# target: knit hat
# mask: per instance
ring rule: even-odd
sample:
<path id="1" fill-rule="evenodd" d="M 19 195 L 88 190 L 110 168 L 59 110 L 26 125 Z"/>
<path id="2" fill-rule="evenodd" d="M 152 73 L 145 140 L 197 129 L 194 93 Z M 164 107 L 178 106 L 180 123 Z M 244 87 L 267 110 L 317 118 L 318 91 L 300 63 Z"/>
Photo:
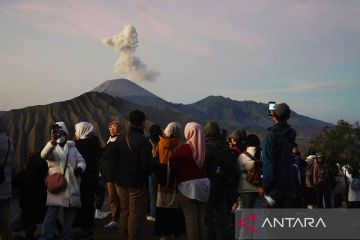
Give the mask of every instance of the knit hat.
<path id="1" fill-rule="evenodd" d="M 217 122 L 209 122 L 205 124 L 204 129 L 204 134 L 205 138 L 212 137 L 216 137 L 220 136 L 220 128 Z"/>
<path id="2" fill-rule="evenodd" d="M 54 123 L 58 125 L 60 130 L 66 133 L 66 135 L 69 135 L 67 128 L 64 122 L 55 122 L 57 123 Z"/>
<path id="3" fill-rule="evenodd" d="M 289 106 L 285 103 L 280 103 L 275 106 L 275 108 L 274 112 L 276 116 L 283 120 L 287 120 L 290 116 L 290 110 Z"/>
<path id="4" fill-rule="evenodd" d="M 245 141 L 247 134 L 245 129 L 241 128 L 234 130 L 229 136 L 229 138 L 231 138 L 238 141 Z"/>

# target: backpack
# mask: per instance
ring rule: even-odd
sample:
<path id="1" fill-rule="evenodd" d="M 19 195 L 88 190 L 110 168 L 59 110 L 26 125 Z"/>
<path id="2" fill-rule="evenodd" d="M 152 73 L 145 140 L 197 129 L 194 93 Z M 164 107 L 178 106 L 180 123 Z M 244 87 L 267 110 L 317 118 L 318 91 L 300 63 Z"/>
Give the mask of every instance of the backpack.
<path id="1" fill-rule="evenodd" d="M 214 147 L 210 147 L 214 155 L 212 162 L 208 163 L 208 174 L 213 181 L 214 184 L 219 187 L 223 187 L 232 188 L 237 186 L 239 178 L 237 163 L 237 154 L 226 146 L 220 148 Z"/>
<path id="2" fill-rule="evenodd" d="M 249 153 L 245 151 L 244 154 L 252 160 L 254 161 L 254 163 L 253 167 L 249 170 L 247 171 L 246 176 L 246 181 L 256 186 L 260 186 L 261 184 L 262 166 L 261 162 Z"/>
<path id="3" fill-rule="evenodd" d="M 355 191 L 356 191 L 360 190 L 360 179 L 358 178 L 354 178 L 353 180 L 352 178 L 351 185 L 351 189 Z"/>

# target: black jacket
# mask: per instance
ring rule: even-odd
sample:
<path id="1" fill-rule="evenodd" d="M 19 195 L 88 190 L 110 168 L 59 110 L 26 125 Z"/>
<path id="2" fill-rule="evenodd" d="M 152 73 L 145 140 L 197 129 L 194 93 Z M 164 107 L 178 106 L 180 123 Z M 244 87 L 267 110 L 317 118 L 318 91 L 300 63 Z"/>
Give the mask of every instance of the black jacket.
<path id="1" fill-rule="evenodd" d="M 120 135 L 117 140 L 117 147 L 119 155 L 119 162 L 117 174 L 117 181 L 118 185 L 125 187 L 142 188 L 148 188 L 148 177 L 154 170 L 154 162 L 152 158 L 152 147 L 150 143 L 141 130 L 135 127 L 131 127 L 128 132 Z"/>
<path id="2" fill-rule="evenodd" d="M 104 182 L 116 182 L 118 174 L 117 171 L 119 163 L 119 156 L 118 147 L 118 142 L 119 136 L 114 142 L 110 142 L 105 146 L 103 150 L 101 168 L 103 175 Z"/>

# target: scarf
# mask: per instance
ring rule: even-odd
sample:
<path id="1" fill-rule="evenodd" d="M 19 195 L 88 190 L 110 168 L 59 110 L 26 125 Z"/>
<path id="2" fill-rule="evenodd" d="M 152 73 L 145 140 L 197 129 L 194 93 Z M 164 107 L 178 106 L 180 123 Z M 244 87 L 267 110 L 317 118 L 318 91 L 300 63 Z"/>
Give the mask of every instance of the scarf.
<path id="1" fill-rule="evenodd" d="M 199 168 L 202 169 L 203 167 L 204 162 L 205 158 L 205 143 L 203 129 L 198 123 L 194 122 L 191 122 L 186 124 L 184 133 L 187 142 L 185 143 L 189 144 L 192 150 L 192 153 L 194 161 Z"/>

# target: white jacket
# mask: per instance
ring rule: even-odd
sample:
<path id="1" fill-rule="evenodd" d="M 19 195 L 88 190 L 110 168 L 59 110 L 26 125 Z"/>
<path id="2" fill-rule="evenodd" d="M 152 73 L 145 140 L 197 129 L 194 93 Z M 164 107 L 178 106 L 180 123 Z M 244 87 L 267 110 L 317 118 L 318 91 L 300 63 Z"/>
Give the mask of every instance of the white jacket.
<path id="1" fill-rule="evenodd" d="M 246 180 L 247 171 L 254 167 L 254 163 L 255 161 L 249 158 L 246 154 L 243 153 L 237 158 L 238 168 L 240 172 L 240 178 L 238 184 L 238 193 L 245 192 L 256 192 L 258 191 L 258 187 L 250 183 Z M 247 147 L 246 151 L 252 155 L 253 156 L 254 156 L 256 152 L 256 148 L 254 147 Z"/>
<path id="2" fill-rule="evenodd" d="M 348 179 L 349 185 L 348 197 L 348 201 L 351 202 L 360 201 L 360 190 L 358 190 L 356 191 L 351 188 L 351 183 L 353 180 L 351 174 L 349 174 L 346 170 L 346 175 Z"/>
<path id="3" fill-rule="evenodd" d="M 56 173 L 62 173 L 65 165 L 66 159 L 66 154 L 68 157 L 68 162 L 65 177 L 67 181 L 67 186 L 65 190 L 61 192 L 54 194 L 48 192 L 47 197 L 47 205 L 55 206 L 70 207 L 81 207 L 80 196 L 80 177 L 76 178 L 73 172 L 76 168 L 80 167 L 84 172 L 86 167 L 86 163 L 82 156 L 77 149 L 73 141 L 68 141 L 62 149 L 58 144 L 54 147 L 49 141 L 44 148 L 41 153 L 41 157 L 47 160 L 48 165 L 49 169 L 49 175 Z"/>

